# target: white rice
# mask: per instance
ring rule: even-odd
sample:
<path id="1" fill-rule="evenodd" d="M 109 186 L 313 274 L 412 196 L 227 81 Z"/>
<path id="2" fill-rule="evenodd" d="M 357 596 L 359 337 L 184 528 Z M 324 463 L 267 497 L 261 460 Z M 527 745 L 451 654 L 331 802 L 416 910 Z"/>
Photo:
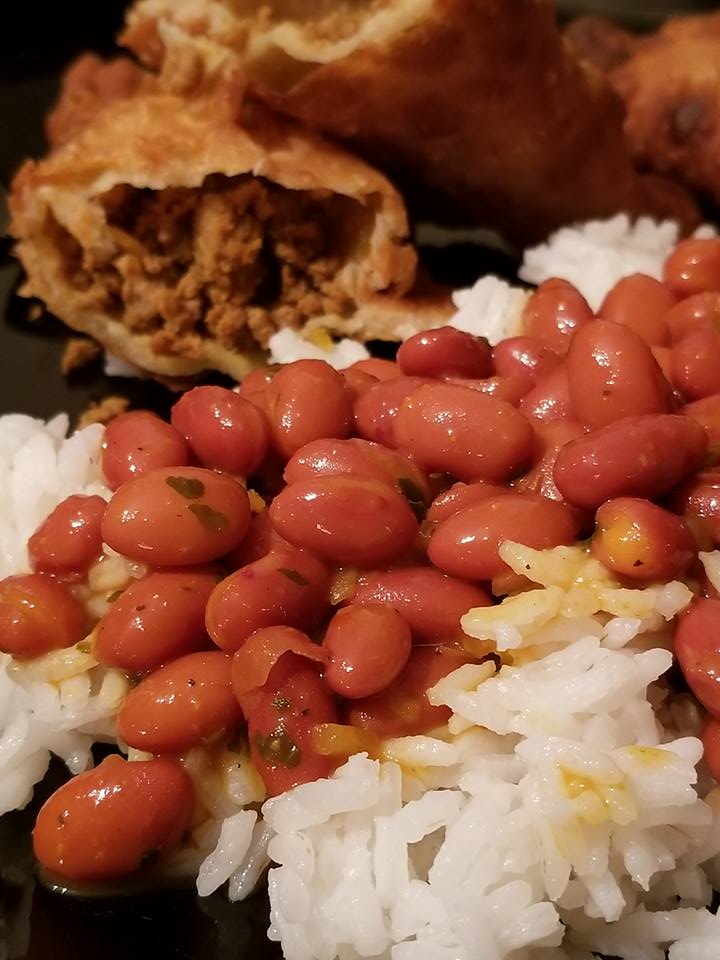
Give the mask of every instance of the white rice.
<path id="1" fill-rule="evenodd" d="M 347 338 L 342 339 L 326 349 L 307 339 L 302 337 L 295 331 L 289 328 L 284 328 L 273 334 L 269 341 L 270 357 L 272 363 L 289 363 L 304 359 L 316 359 L 323 360 L 337 369 L 342 369 L 362 359 L 367 359 L 370 355 L 366 347 L 357 341 Z"/>

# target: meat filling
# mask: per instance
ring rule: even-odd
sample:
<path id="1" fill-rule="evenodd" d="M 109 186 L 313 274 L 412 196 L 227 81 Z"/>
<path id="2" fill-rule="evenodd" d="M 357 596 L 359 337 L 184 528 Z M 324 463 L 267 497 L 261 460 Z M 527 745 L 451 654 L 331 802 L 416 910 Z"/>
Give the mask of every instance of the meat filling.
<path id="1" fill-rule="evenodd" d="M 211 337 L 233 351 L 265 344 L 278 327 L 301 328 L 308 320 L 323 316 L 346 317 L 352 312 L 353 300 L 339 273 L 371 227 L 371 213 L 351 199 L 322 191 L 290 191 L 250 176 L 228 177 L 213 175 L 199 188 L 174 188 L 157 192 L 120 186 L 101 197 L 108 225 L 100 243 L 81 245 L 61 229 L 66 275 L 86 306 L 95 306 L 122 321 L 131 331 L 150 335 L 154 352 L 192 357 L 200 350 L 203 338 Z"/>

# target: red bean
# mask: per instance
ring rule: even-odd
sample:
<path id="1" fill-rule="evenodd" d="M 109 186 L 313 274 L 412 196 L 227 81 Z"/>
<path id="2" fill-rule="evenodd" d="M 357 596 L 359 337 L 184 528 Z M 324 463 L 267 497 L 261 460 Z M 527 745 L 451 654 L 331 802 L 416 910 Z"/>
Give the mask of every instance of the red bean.
<path id="1" fill-rule="evenodd" d="M 714 717 L 709 717 L 705 724 L 702 735 L 702 739 L 704 751 L 704 760 L 710 773 L 716 782 L 720 784 L 720 722 Z"/>
<path id="2" fill-rule="evenodd" d="M 574 419 L 575 415 L 570 402 L 567 371 L 566 365 L 563 363 L 541 379 L 534 388 L 527 393 L 520 403 L 520 410 L 525 416 L 534 421 L 550 421 L 568 419 Z"/>
<path id="3" fill-rule="evenodd" d="M 384 738 L 423 734 L 447 723 L 451 713 L 448 707 L 431 707 L 426 695 L 427 691 L 447 675 L 470 661 L 464 651 L 450 646 L 424 646 L 413 648 L 406 667 L 392 686 L 385 691 L 367 699 L 353 701 L 347 708 L 348 721 L 354 726 L 369 730 Z"/>
<path id="4" fill-rule="evenodd" d="M 223 564 L 230 570 L 236 570 L 265 556 L 275 547 L 290 546 L 275 533 L 272 527 L 267 509 L 252 514 L 247 534 L 238 546 L 223 558 Z"/>
<path id="5" fill-rule="evenodd" d="M 306 444 L 313 440 L 330 437 L 341 438 L 349 436 L 353 419 L 353 408 L 352 399 L 342 376 L 328 364 L 319 360 L 301 360 L 281 368 L 268 386 L 268 407 L 272 440 L 277 452 L 286 459 Z"/>
<path id="6" fill-rule="evenodd" d="M 172 408 L 171 421 L 174 428 L 186 439 L 190 448 L 201 464 L 209 468 L 243 476 L 253 473 L 267 454 L 269 443 L 269 426 L 264 414 L 258 407 L 232 390 L 214 386 L 201 386 L 185 392 Z"/>
<path id="7" fill-rule="evenodd" d="M 566 353 L 573 336 L 578 329 L 593 320 L 593 313 L 586 300 L 572 284 L 562 279 L 552 278 L 543 282 L 534 292 L 528 301 L 525 308 L 523 318 L 525 332 L 530 336 L 543 341 L 562 356 Z"/>
<path id="8" fill-rule="evenodd" d="M 374 695 L 388 688 L 396 680 L 408 661 L 412 644 L 410 627 L 400 614 L 390 607 L 377 604 L 359 604 L 339 610 L 332 619 L 325 634 L 324 645 L 331 658 L 325 673 L 325 682 L 332 691 L 348 699 L 358 699 Z"/>
<path id="9" fill-rule="evenodd" d="M 649 345 L 664 346 L 670 342 L 670 334 L 665 318 L 676 302 L 676 297 L 664 284 L 647 275 L 637 273 L 623 278 L 607 294 L 598 313 L 600 319 L 617 323 L 629 327 Z"/>
<path id="10" fill-rule="evenodd" d="M 102 539 L 101 526 L 106 504 L 101 496 L 73 495 L 62 501 L 49 515 L 28 541 L 28 552 L 31 566 L 34 571 L 50 574 L 63 579 L 77 579 L 84 575 L 92 564 L 102 554 Z"/>
<path id="11" fill-rule="evenodd" d="M 583 328 L 574 338 L 567 355 L 567 371 L 570 402 L 578 420 L 590 427 L 600 427 L 625 417 L 667 412 L 670 408 L 671 390 L 649 348 L 642 338 L 630 328 L 610 321 L 594 321 Z"/>
<path id="12" fill-rule="evenodd" d="M 580 507 L 594 510 L 607 500 L 621 496 L 638 496 L 653 499 L 664 495 L 702 466 L 707 452 L 707 437 L 701 427 L 688 417 L 672 415 L 647 415 L 618 421 L 569 443 L 560 451 L 554 470 L 554 479 L 559 492 L 568 502 Z"/>
<path id="13" fill-rule="evenodd" d="M 664 281 L 675 294 L 686 297 L 707 291 L 720 291 L 720 238 L 689 238 L 680 242 L 667 259 L 664 266 Z"/>
<path id="14" fill-rule="evenodd" d="M 695 330 L 689 333 L 673 347 L 671 361 L 672 378 L 674 386 L 689 400 L 696 400 L 720 393 L 720 335 L 716 330 L 708 328 Z"/>
<path id="15" fill-rule="evenodd" d="M 668 383 L 672 383 L 672 353 L 670 347 L 655 346 L 650 347 L 653 356 L 665 379 Z"/>
<path id="16" fill-rule="evenodd" d="M 693 536 L 685 522 L 674 514 L 646 500 L 637 498 L 618 498 L 601 505 L 596 516 L 596 530 L 591 542 L 592 554 L 610 570 L 630 580 L 644 582 L 656 580 L 667 581 L 684 576 L 697 558 L 697 550 Z"/>
<path id="17" fill-rule="evenodd" d="M 479 380 L 472 380 L 453 377 L 445 377 L 445 382 L 472 389 L 517 407 L 528 392 L 531 386 L 529 381 L 526 377 L 508 376 L 494 376 Z"/>
<path id="18" fill-rule="evenodd" d="M 101 465 L 108 485 L 114 491 L 127 481 L 160 467 L 183 467 L 189 463 L 189 450 L 183 437 L 169 424 L 149 411 L 133 411 L 117 417 L 108 424 L 103 437 Z"/>
<path id="19" fill-rule="evenodd" d="M 208 647 L 209 643 L 204 621 L 206 604 L 217 582 L 217 576 L 210 570 L 155 571 L 130 584 L 111 605 L 99 622 L 94 637 L 94 653 L 103 664 L 119 668 L 132 673 L 145 673 L 181 656 Z"/>
<path id="20" fill-rule="evenodd" d="M 123 741 L 132 747 L 155 754 L 178 754 L 203 744 L 231 730 L 242 721 L 242 712 L 234 694 L 231 679 L 231 657 L 220 651 L 192 653 L 171 662 L 147 676 L 129 693 L 118 714 L 118 732 Z"/>
<path id="21" fill-rule="evenodd" d="M 398 364 L 390 360 L 374 357 L 357 361 L 350 366 L 347 370 L 358 371 L 376 378 L 380 381 L 385 381 L 401 377 L 402 373 Z"/>
<path id="22" fill-rule="evenodd" d="M 435 498 L 428 511 L 426 518 L 428 522 L 441 522 L 460 510 L 493 496 L 508 492 L 508 488 L 503 485 L 482 481 L 469 484 L 458 482 Z"/>
<path id="23" fill-rule="evenodd" d="M 198 468 L 185 467 L 179 469 L 167 468 L 155 470 L 127 482 L 114 494 L 106 510 L 102 525 L 103 540 L 126 557 L 160 566 L 178 566 L 208 562 L 218 558 L 238 545 L 246 533 L 250 522 L 250 507 L 246 490 L 229 476 Z"/>
<path id="24" fill-rule="evenodd" d="M 707 542 L 707 547 L 720 545 L 720 472 L 701 472 L 676 492 L 673 498 L 673 507 L 685 517 L 702 540 Z"/>
<path id="25" fill-rule="evenodd" d="M 578 524 L 575 514 L 566 506 L 540 496 L 508 493 L 485 501 L 459 512 L 438 526 L 430 541 L 428 552 L 431 562 L 440 569 L 452 575 L 469 579 L 489 580 L 508 569 L 498 554 L 500 545 L 507 540 L 518 542 L 530 547 L 541 549 L 573 542 L 578 534 Z"/>
<path id="26" fill-rule="evenodd" d="M 440 378 L 448 376 L 473 378 L 477 379 L 489 376 L 492 372 L 491 349 L 486 340 L 455 329 L 449 325 L 417 333 L 402 344 L 398 350 L 397 359 L 398 366 L 404 375 L 434 378 Z"/>
<path id="27" fill-rule="evenodd" d="M 273 669 L 280 658 L 290 653 L 325 667 L 329 661 L 329 655 L 325 649 L 312 641 L 309 636 L 301 631 L 289 626 L 272 626 L 255 631 L 233 655 L 231 674 L 234 693 L 241 706 L 245 704 L 250 712 L 258 701 L 258 692 L 266 683 Z"/>
<path id="28" fill-rule="evenodd" d="M 344 380 L 354 405 L 371 387 L 379 382 L 378 378 L 359 370 L 348 368 L 341 371 Z"/>
<path id="29" fill-rule="evenodd" d="M 338 476 L 317 478 L 287 486 L 275 499 L 270 508 L 270 520 L 281 536 L 298 547 L 307 549 L 340 566 L 373 567 L 393 561 L 408 551 L 412 545 L 418 530 L 417 520 L 406 498 L 385 483 L 359 477 Z"/>
<path id="30" fill-rule="evenodd" d="M 531 386 L 535 385 L 561 363 L 561 356 L 543 341 L 527 336 L 520 336 L 503 340 L 493 348 L 493 360 L 496 373 L 504 377 L 513 377 L 527 380 Z"/>
<path id="31" fill-rule="evenodd" d="M 508 479 L 529 458 L 533 438 L 532 429 L 523 416 L 512 406 L 464 387 L 441 383 L 432 383 L 420 387 L 403 402 L 395 420 L 395 436 L 398 446 L 408 450 L 419 464 L 427 469 L 446 472 L 463 481 L 481 480 L 500 481 Z"/>
<path id="32" fill-rule="evenodd" d="M 39 656 L 54 650 L 72 646 L 84 638 L 87 628 L 87 617 L 80 603 L 66 587 L 42 574 L 26 574 L 7 577 L 0 581 L 0 651 L 10 654 L 17 659 L 28 659 Z"/>
<path id="33" fill-rule="evenodd" d="M 329 608 L 330 571 L 309 553 L 292 549 L 279 549 L 240 569 L 218 584 L 208 601 L 206 615 L 206 626 L 211 637 L 220 648 L 230 652 L 236 651 L 253 632 L 266 627 L 288 625 L 307 631 L 317 626 Z"/>
<path id="34" fill-rule="evenodd" d="M 462 635 L 459 619 L 472 608 L 487 606 L 492 602 L 488 594 L 478 586 L 448 576 L 433 568 L 415 566 L 395 568 L 361 575 L 351 604 L 383 604 L 398 611 L 411 628 L 414 640 L 419 643 L 435 643 L 455 640 Z"/>
<path id="35" fill-rule="evenodd" d="M 45 869 L 62 878 L 88 883 L 111 880 L 129 875 L 140 869 L 147 858 L 167 851 L 178 845 L 190 824 L 194 800 L 192 783 L 186 772 L 174 761 L 162 758 L 130 763 L 117 756 L 110 756 L 97 767 L 73 778 L 58 789 L 40 809 L 33 833 L 33 845 L 36 858 Z"/>
<path id="36" fill-rule="evenodd" d="M 426 381 L 419 378 L 399 377 L 374 385 L 355 403 L 355 422 L 356 430 L 362 438 L 390 447 L 396 446 L 394 435 L 394 423 L 401 403 Z"/>
<path id="37" fill-rule="evenodd" d="M 552 500 L 559 500 L 563 499 L 554 482 L 554 467 L 560 452 L 566 444 L 584 435 L 585 431 L 581 425 L 571 420 L 555 420 L 535 423 L 535 442 L 531 468 L 528 473 L 514 482 L 513 487 L 517 492 L 537 494 Z"/>
<path id="38" fill-rule="evenodd" d="M 679 413 L 689 417 L 702 426 L 706 431 L 711 447 L 717 447 L 720 443 L 720 393 L 690 403 L 680 409 Z"/>
<path id="39" fill-rule="evenodd" d="M 684 337 L 688 333 L 697 329 L 712 328 L 718 329 L 720 325 L 720 292 L 713 291 L 698 294 L 685 298 L 675 305 L 666 315 L 664 319 L 669 330 L 672 341 L 676 342 Z"/>
<path id="40" fill-rule="evenodd" d="M 240 397 L 252 403 L 259 409 L 267 414 L 268 410 L 268 388 L 279 368 L 273 365 L 260 367 L 249 372 L 235 390 Z"/>
<path id="41" fill-rule="evenodd" d="M 316 724 L 337 722 L 337 709 L 331 693 L 314 668 L 303 659 L 288 653 L 278 661 L 248 717 L 248 733 L 252 758 L 269 794 L 273 796 L 286 791 L 299 784 L 329 776 L 338 764 L 337 760 L 319 755 L 314 748 L 313 728 Z"/>
<path id="42" fill-rule="evenodd" d="M 716 717 L 720 716 L 720 686 L 718 682 L 720 671 L 720 601 L 711 599 L 696 598 L 688 609 L 678 620 L 674 635 L 674 651 L 686 681 L 692 692 L 708 711 Z"/>

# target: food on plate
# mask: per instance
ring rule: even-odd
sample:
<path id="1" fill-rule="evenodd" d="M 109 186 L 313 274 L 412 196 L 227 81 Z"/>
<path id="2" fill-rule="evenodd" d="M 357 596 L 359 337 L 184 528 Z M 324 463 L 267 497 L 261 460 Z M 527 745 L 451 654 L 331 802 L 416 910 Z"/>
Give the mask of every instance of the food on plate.
<path id="1" fill-rule="evenodd" d="M 634 160 L 642 168 L 673 177 L 717 204 L 720 200 L 720 178 L 717 161 L 720 144 L 720 13 L 671 18 L 655 34 L 636 36 L 601 18 L 581 18 L 569 26 L 567 35 L 574 50 L 584 59 L 604 72 L 626 105 L 625 138 Z"/>
<path id="2" fill-rule="evenodd" d="M 310 127 L 337 138 L 388 173 L 401 188 L 413 212 L 431 219 L 494 227 L 520 243 L 539 239 L 562 224 L 621 211 L 673 217 L 688 225 L 696 218 L 693 202 L 675 183 L 636 173 L 622 135 L 622 106 L 599 72 L 584 68 L 565 47 L 557 27 L 554 5 L 546 0 L 527 0 L 511 5 L 501 0 L 394 0 L 390 3 L 234 3 L 227 0 L 141 0 L 131 7 L 121 41 L 161 75 L 161 83 L 187 92 L 210 85 L 226 70 L 236 71 L 238 86 Z"/>
<path id="3" fill-rule="evenodd" d="M 97 339 L 108 351 L 156 374 L 183 377 L 211 367 L 239 378 L 261 359 L 270 336 L 282 327 L 329 340 L 329 332 L 392 339 L 401 331 L 442 323 L 451 313 L 446 293 L 412 294 L 417 272 L 402 198 L 384 177 L 353 156 L 288 122 L 258 110 L 251 125 L 240 126 L 231 102 L 220 95 L 186 100 L 173 94 L 148 92 L 110 102 L 73 137 L 39 163 L 27 162 L 16 176 L 11 196 L 12 230 L 27 277 L 25 293 L 38 297 L 66 324 Z"/>
<path id="4" fill-rule="evenodd" d="M 8 718 L 0 728 L 3 811 L 26 804 L 53 751 L 76 774 L 39 809 L 33 836 L 35 855 L 48 881 L 64 885 L 194 879 L 203 896 L 227 883 L 231 900 L 249 896 L 270 866 L 271 935 L 289 960 L 373 956 L 516 960 L 653 956 L 709 957 L 717 942 L 717 920 L 708 909 L 720 859 L 720 701 L 714 677 L 720 642 L 720 477 L 714 445 L 718 397 L 666 379 L 654 353 L 660 340 L 674 370 L 697 331 L 720 338 L 712 318 L 701 312 L 690 328 L 670 321 L 684 303 L 719 289 L 715 237 L 667 246 L 650 276 L 630 271 L 600 297 L 602 319 L 569 281 L 542 284 L 525 303 L 520 325 L 508 300 L 508 337 L 493 344 L 456 326 L 433 329 L 406 339 L 395 362 L 376 358 L 338 370 L 316 359 L 260 368 L 235 387 L 200 386 L 176 397 L 168 422 L 148 411 L 133 411 L 65 438 L 67 423 L 0 417 L 1 488 L 8 505 L 0 596 L 0 693 Z M 525 400 L 564 373 L 564 394 L 543 406 Z M 98 739 L 120 750 L 92 769 L 89 748 Z M 498 399 L 497 382 L 513 379 L 513 399 Z M 673 654 L 687 686 L 677 685 Z"/>

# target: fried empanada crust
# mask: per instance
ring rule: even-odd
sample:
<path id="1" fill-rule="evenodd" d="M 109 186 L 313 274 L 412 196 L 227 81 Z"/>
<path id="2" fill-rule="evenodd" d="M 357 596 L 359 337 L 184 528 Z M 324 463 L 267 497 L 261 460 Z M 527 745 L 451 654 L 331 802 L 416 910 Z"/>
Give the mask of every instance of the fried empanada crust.
<path id="1" fill-rule="evenodd" d="M 401 188 L 414 214 L 444 222 L 492 226 L 520 244 L 538 240 L 562 224 L 624 211 L 674 217 L 689 227 L 698 220 L 695 205 L 680 187 L 638 175 L 622 138 L 622 104 L 597 69 L 580 64 L 561 40 L 551 0 L 326 0 L 314 4 L 285 0 L 236 3 L 231 0 L 139 0 L 130 11 L 122 41 L 161 74 L 161 82 L 173 86 L 205 84 L 232 64 L 265 102 L 342 141 L 388 173 Z"/>

